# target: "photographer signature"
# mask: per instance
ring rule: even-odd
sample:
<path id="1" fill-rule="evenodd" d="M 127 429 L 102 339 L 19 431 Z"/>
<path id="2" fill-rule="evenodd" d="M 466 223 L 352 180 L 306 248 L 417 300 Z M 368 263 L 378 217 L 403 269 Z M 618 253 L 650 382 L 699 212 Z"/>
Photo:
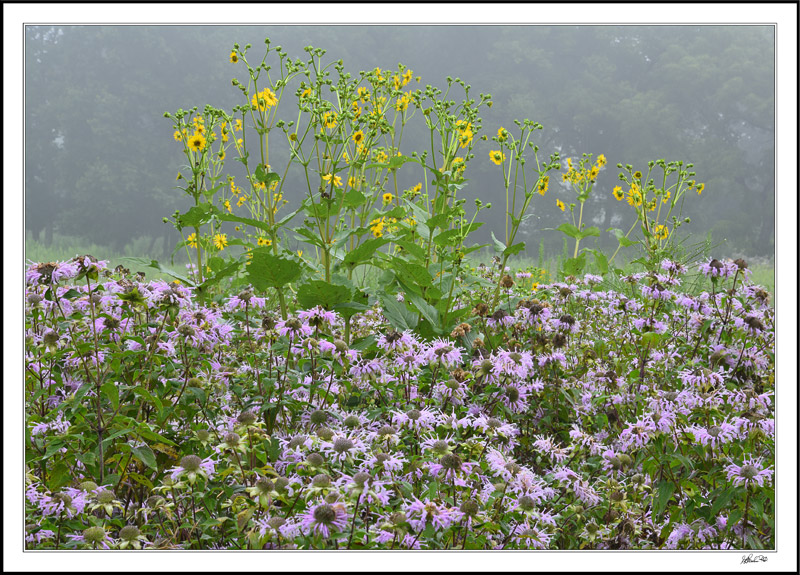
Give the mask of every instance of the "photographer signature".
<path id="1" fill-rule="evenodd" d="M 751 554 L 743 556 L 740 564 L 745 564 L 763 562 L 767 562 L 768 558 L 764 555 L 755 555 L 751 553 Z"/>

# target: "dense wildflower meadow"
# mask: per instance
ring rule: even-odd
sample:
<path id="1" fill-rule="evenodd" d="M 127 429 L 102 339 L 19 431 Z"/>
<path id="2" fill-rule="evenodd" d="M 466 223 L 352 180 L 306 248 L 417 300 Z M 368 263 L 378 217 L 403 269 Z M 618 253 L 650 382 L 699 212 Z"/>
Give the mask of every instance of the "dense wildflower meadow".
<path id="1" fill-rule="evenodd" d="M 248 82 L 233 81 L 245 102 L 231 113 L 209 107 L 166 114 L 187 163 L 176 180 L 193 207 L 169 219 L 185 238 L 177 247 L 194 263 L 182 274 L 158 262 L 145 262 L 176 281 L 151 280 L 86 254 L 61 262 L 31 262 L 26 269 L 26 432 L 26 549 L 305 549 L 484 550 L 519 549 L 774 549 L 774 313 L 767 290 L 750 282 L 747 262 L 697 257 L 681 247 L 684 201 L 704 191 L 685 162 L 652 161 L 643 172 L 620 164 L 620 185 L 609 192 L 630 206 L 631 230 L 608 230 L 620 245 L 610 256 L 580 243 L 602 231 L 586 225 L 585 206 L 606 156 L 542 159 L 530 140 L 539 125 L 527 120 L 492 137 L 496 150 L 480 161 L 496 163 L 506 205 L 506 235 L 493 238 L 493 263 L 472 265 L 467 254 L 483 247 L 466 242 L 487 205 L 477 201 L 471 214 L 458 196 L 481 127 L 478 109 L 492 97 L 471 98 L 468 84 L 448 78 L 448 90 L 407 88 L 414 78 L 410 70 L 345 73 L 341 62 L 323 66 L 324 51 L 308 48 L 308 60 L 293 60 L 268 43 L 261 63 L 247 63 L 248 46 L 231 50 L 230 62 L 245 69 Z M 557 230 L 575 243 L 557 278 L 511 266 L 525 247 L 517 232 L 535 206 L 565 215 Z M 430 149 L 410 156 L 398 153 L 404 126 L 414 117 L 430 132 Z M 290 167 L 307 183 L 306 198 L 296 213 L 280 214 Z M 637 271 L 624 272 L 613 265 L 618 250 L 638 250 Z M 269 146 L 290 149 L 290 162 L 280 172 L 269 163 Z M 557 181 L 576 198 L 573 204 L 543 199 Z M 298 122 L 276 121 L 275 109 L 295 100 Z M 456 105 L 450 88 L 463 90 L 464 100 Z M 242 165 L 227 167 L 227 155 Z"/>

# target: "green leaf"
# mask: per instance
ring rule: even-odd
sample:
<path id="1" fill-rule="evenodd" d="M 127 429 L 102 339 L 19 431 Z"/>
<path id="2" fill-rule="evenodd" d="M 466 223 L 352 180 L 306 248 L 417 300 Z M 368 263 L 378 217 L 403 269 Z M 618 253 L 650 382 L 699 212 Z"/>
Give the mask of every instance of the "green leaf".
<path id="1" fill-rule="evenodd" d="M 517 254 L 525 249 L 525 242 L 521 242 L 508 247 L 503 251 L 503 256 L 513 256 Z"/>
<path id="2" fill-rule="evenodd" d="M 115 382 L 109 381 L 104 384 L 101 388 L 101 390 L 108 398 L 111 403 L 112 407 L 116 412 L 119 406 L 119 390 Z"/>
<path id="3" fill-rule="evenodd" d="M 179 228 L 192 227 L 197 228 L 211 221 L 213 213 L 212 213 L 214 206 L 209 203 L 202 203 L 191 208 L 186 213 L 178 215 L 177 220 Z"/>
<path id="4" fill-rule="evenodd" d="M 570 258 L 566 260 L 563 264 L 563 271 L 565 275 L 569 275 L 576 276 L 581 273 L 585 266 L 585 254 L 581 253 L 577 258 Z"/>
<path id="5" fill-rule="evenodd" d="M 579 229 L 575 225 L 568 223 L 563 223 L 556 228 L 556 229 L 562 232 L 568 236 L 576 239 L 579 237 L 580 233 Z"/>
<path id="6" fill-rule="evenodd" d="M 438 311 L 421 297 L 408 291 L 405 296 L 409 301 L 435 329 L 439 327 L 439 315 Z"/>
<path id="7" fill-rule="evenodd" d="M 639 243 L 638 241 L 633 241 L 625 237 L 625 233 L 620 229 L 611 227 L 605 231 L 612 233 L 617 239 L 619 243 L 622 247 L 625 247 Z"/>
<path id="8" fill-rule="evenodd" d="M 154 486 L 150 480 L 146 477 L 136 473 L 128 473 L 128 477 L 129 477 L 138 483 L 146 487 L 151 490 L 152 490 Z"/>
<path id="9" fill-rule="evenodd" d="M 268 288 L 279 288 L 294 281 L 300 277 L 302 270 L 296 262 L 274 255 L 269 247 L 263 247 L 252 250 L 252 261 L 246 266 L 248 279 L 257 290 L 264 291 Z"/>
<path id="10" fill-rule="evenodd" d="M 382 305 L 382 312 L 392 326 L 399 331 L 403 331 L 409 329 L 413 329 L 417 326 L 418 320 L 417 316 L 412 312 L 407 309 L 406 305 L 402 302 L 398 302 L 394 296 L 385 294 L 378 295 Z"/>
<path id="11" fill-rule="evenodd" d="M 225 278 L 234 274 L 242 267 L 242 262 L 236 261 L 231 264 L 221 269 L 212 277 L 207 279 L 199 286 L 197 286 L 198 290 L 203 291 L 216 284 L 217 284 Z"/>
<path id="12" fill-rule="evenodd" d="M 158 468 L 155 454 L 149 446 L 145 445 L 144 446 L 131 448 L 131 451 L 134 457 L 150 468 L 157 470 Z"/>
<path id="13" fill-rule="evenodd" d="M 299 286 L 297 293 L 297 301 L 300 306 L 307 309 L 320 305 L 327 310 L 331 310 L 336 305 L 350 301 L 352 297 L 352 290 L 346 286 L 333 284 L 320 280 L 315 280 Z"/>
<path id="14" fill-rule="evenodd" d="M 165 274 L 175 278 L 190 286 L 194 286 L 194 283 L 187 277 L 161 264 L 156 260 L 147 260 L 146 258 L 130 257 L 123 257 L 119 260 L 127 261 L 147 267 L 153 268 Z"/>
<path id="15" fill-rule="evenodd" d="M 503 253 L 506 249 L 506 245 L 498 239 L 496 237 L 493 232 L 491 232 L 491 236 L 494 242 L 495 246 L 495 252 L 499 253 Z"/>
<path id="16" fill-rule="evenodd" d="M 280 176 L 275 172 L 268 172 L 261 163 L 256 167 L 255 175 L 257 180 L 267 185 L 268 186 L 274 182 L 280 181 Z"/>
<path id="17" fill-rule="evenodd" d="M 586 248 L 585 251 L 591 253 L 594 257 L 595 263 L 600 271 L 601 275 L 605 275 L 608 271 L 608 261 L 605 255 L 602 251 L 594 249 L 590 249 Z"/>
<path id="18" fill-rule="evenodd" d="M 391 265 L 398 277 L 403 279 L 403 281 L 409 285 L 423 287 L 432 285 L 432 279 L 430 274 L 424 266 L 406 261 L 400 258 L 394 257 L 391 260 Z"/>
<path id="19" fill-rule="evenodd" d="M 376 250 L 386 244 L 389 240 L 382 238 L 372 238 L 374 239 L 369 239 L 348 253 L 344 258 L 343 262 L 349 269 L 353 269 L 357 266 L 368 261 Z"/>
<path id="20" fill-rule="evenodd" d="M 658 485 L 654 505 L 654 509 L 653 511 L 654 517 L 660 518 L 661 515 L 666 508 L 667 503 L 672 496 L 675 490 L 675 485 L 670 481 L 661 481 Z"/>
<path id="21" fill-rule="evenodd" d="M 710 514 L 712 517 L 717 515 L 721 511 L 725 509 L 729 502 L 733 499 L 736 494 L 736 489 L 730 489 L 725 490 L 721 490 L 713 500 Z"/>

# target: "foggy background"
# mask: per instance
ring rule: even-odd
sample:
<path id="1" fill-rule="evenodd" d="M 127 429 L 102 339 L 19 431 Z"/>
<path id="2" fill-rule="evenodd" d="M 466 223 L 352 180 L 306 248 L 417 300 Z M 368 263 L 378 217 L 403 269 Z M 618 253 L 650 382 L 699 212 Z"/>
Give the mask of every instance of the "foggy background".
<path id="1" fill-rule="evenodd" d="M 266 36 L 293 58 L 307 59 L 303 46 L 326 48 L 325 63 L 340 59 L 351 74 L 377 67 L 394 71 L 401 62 L 423 80 L 408 87 L 446 87 L 446 76 L 459 77 L 472 86 L 471 94 L 492 93 L 494 107 L 481 109 L 482 133 L 492 138 L 500 125 L 518 134 L 512 120 L 528 118 L 544 125 L 534 139 L 543 158 L 559 149 L 562 157 L 605 154 L 607 161 L 583 214 L 604 233 L 581 244 L 615 248 L 616 240 L 604 230 L 612 226 L 627 230 L 634 220 L 631 208 L 610 195 L 618 182 L 618 162 L 646 170 L 647 161 L 661 159 L 695 163 L 696 181 L 706 183 L 702 195 L 688 193 L 684 211 L 693 221 L 682 229 L 699 242 L 710 232 L 717 257 L 774 255 L 774 28 L 767 26 L 69 26 L 65 27 L 25 27 L 25 226 L 27 238 L 48 244 L 64 236 L 78 237 L 121 252 L 126 245 L 149 255 L 168 257 L 180 236 L 162 218 L 192 206 L 190 198 L 175 188 L 175 176 L 186 159 L 163 112 L 211 105 L 228 110 L 244 103 L 241 92 L 230 84 L 233 77 L 247 83 L 246 68 L 228 61 L 234 43 L 253 45 L 247 58 L 261 61 Z M 496 143 L 478 141 L 467 169 L 466 208 L 471 215 L 474 196 L 494 205 L 478 217 L 487 224 L 469 239 L 486 243 L 490 230 L 502 238 L 504 197 L 500 170 L 487 156 Z M 556 209 L 555 200 L 574 201 L 574 192 L 561 187 L 560 174 L 551 174 L 550 192 L 533 200 L 533 216 L 521 232 L 529 256 L 535 258 L 542 243 L 547 257 L 561 252 L 564 235 L 553 229 L 571 216 Z M 271 165 L 281 173 L 288 157 L 278 130 L 270 142 Z M 293 185 L 291 171 L 283 193 L 293 210 L 306 195 L 305 185 Z M 412 128 L 403 137 L 403 153 L 426 149 Z M 423 179 L 421 168 L 412 163 L 399 170 L 410 186 Z M 297 118 L 292 98 L 286 98 L 279 110 L 279 117 Z M 234 175 L 240 167 L 231 149 L 225 169 Z M 249 215 L 245 207 L 233 210 L 240 215 Z M 454 90 L 458 102 L 464 92 Z"/>

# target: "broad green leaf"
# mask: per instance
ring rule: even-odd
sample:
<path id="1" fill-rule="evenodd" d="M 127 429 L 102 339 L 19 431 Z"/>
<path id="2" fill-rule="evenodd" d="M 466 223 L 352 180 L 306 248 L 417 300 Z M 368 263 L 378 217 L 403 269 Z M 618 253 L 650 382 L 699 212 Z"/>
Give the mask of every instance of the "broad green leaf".
<path id="1" fill-rule="evenodd" d="M 316 280 L 301 285 L 297 290 L 297 300 L 299 305 L 306 309 L 312 308 L 318 305 L 321 306 L 327 310 L 331 310 L 335 305 L 350 301 L 352 294 L 352 290 L 348 287 L 329 283 L 322 280 Z"/>
<path id="2" fill-rule="evenodd" d="M 563 264 L 563 271 L 565 275 L 571 275 L 576 276 L 581 273 L 585 266 L 585 254 L 581 253 L 577 258 L 570 258 L 566 260 Z"/>
<path id="3" fill-rule="evenodd" d="M 408 329 L 416 328 L 418 321 L 417 315 L 408 310 L 404 302 L 398 302 L 394 296 L 382 293 L 379 297 L 382 305 L 382 312 L 392 326 L 399 331 L 404 331 Z"/>
<path id="4" fill-rule="evenodd" d="M 107 381 L 101 388 L 101 390 L 111 403 L 113 409 L 117 410 L 119 406 L 119 390 L 116 383 L 112 381 Z"/>
<path id="5" fill-rule="evenodd" d="M 669 500 L 672 496 L 675 490 L 675 485 L 670 481 L 661 481 L 658 485 L 655 497 L 653 514 L 657 519 L 663 513 Z"/>
<path id="6" fill-rule="evenodd" d="M 625 247 L 639 243 L 638 241 L 634 241 L 626 238 L 624 232 L 620 229 L 611 227 L 605 231 L 612 233 L 617 239 L 619 243 L 622 247 Z"/>
<path id="7" fill-rule="evenodd" d="M 344 258 L 343 262 L 350 270 L 362 263 L 366 263 L 371 257 L 374 252 L 382 246 L 389 242 L 388 240 L 383 238 L 373 238 L 367 240 L 348 253 Z"/>
<path id="8" fill-rule="evenodd" d="M 605 255 L 602 251 L 594 249 L 590 249 L 586 248 L 585 251 L 591 253 L 594 257 L 595 263 L 600 271 L 601 275 L 605 275 L 608 271 L 608 261 Z"/>
<path id="9" fill-rule="evenodd" d="M 506 246 L 503 242 L 496 238 L 496 237 L 493 232 L 491 232 L 491 236 L 495 245 L 494 251 L 498 253 L 502 253 L 506 250 Z"/>
<path id="10" fill-rule="evenodd" d="M 562 232 L 568 236 L 576 239 L 579 237 L 580 233 L 579 229 L 575 225 L 568 223 L 563 223 L 556 228 L 556 229 Z"/>
<path id="11" fill-rule="evenodd" d="M 503 256 L 513 256 L 519 253 L 525 249 L 525 242 L 521 242 L 508 247 L 503 251 Z"/>
<path id="12" fill-rule="evenodd" d="M 149 446 L 145 445 L 144 446 L 131 448 L 131 451 L 134 457 L 150 468 L 157 470 L 158 468 L 155 454 Z"/>
<path id="13" fill-rule="evenodd" d="M 257 290 L 264 291 L 270 288 L 279 288 L 296 280 L 300 277 L 302 270 L 296 262 L 274 255 L 269 247 L 252 249 L 252 259 L 246 267 L 248 279 Z"/>

